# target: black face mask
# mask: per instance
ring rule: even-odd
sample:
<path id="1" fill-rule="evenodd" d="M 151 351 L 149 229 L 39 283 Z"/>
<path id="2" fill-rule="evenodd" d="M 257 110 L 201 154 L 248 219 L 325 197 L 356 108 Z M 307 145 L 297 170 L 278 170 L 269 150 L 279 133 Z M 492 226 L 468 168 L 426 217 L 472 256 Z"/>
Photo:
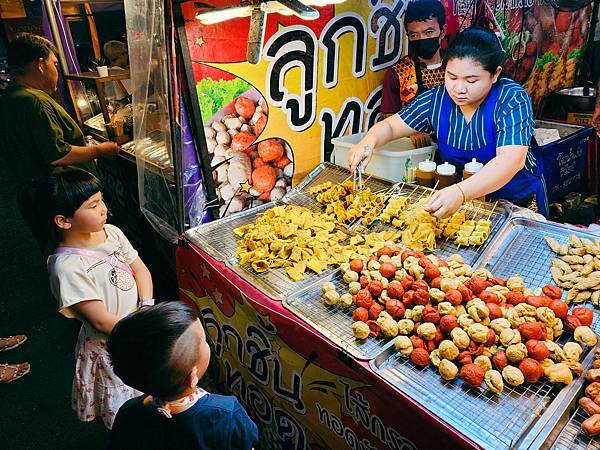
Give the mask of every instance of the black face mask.
<path id="1" fill-rule="evenodd" d="M 440 46 L 439 40 L 439 36 L 431 38 L 427 38 L 413 41 L 409 41 L 408 46 L 408 53 L 413 57 L 419 57 L 423 59 L 428 60 L 432 58 L 438 50 Z"/>

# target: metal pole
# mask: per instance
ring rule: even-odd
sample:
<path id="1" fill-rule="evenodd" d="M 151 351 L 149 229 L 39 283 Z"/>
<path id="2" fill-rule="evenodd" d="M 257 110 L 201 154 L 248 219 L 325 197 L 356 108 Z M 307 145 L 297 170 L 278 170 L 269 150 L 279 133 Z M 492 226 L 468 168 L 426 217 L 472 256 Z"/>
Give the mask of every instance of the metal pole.
<path id="1" fill-rule="evenodd" d="M 67 65 L 63 47 L 62 42 L 58 28 L 54 11 L 54 7 L 53 0 L 44 0 L 46 8 L 46 11 L 48 18 L 54 41 L 58 51 L 58 59 L 61 65 L 62 70 L 65 75 L 69 73 L 68 67 Z"/>

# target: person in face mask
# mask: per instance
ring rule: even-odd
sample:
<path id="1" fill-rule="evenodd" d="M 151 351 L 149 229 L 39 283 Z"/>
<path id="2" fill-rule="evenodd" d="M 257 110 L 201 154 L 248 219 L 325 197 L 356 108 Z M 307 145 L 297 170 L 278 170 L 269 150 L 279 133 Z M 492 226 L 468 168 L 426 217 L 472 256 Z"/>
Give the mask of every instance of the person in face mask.
<path id="1" fill-rule="evenodd" d="M 404 18 L 405 27 L 408 37 L 408 54 L 386 72 L 383 86 L 381 110 L 386 116 L 396 113 L 409 104 L 417 95 L 431 88 L 444 83 L 444 66 L 441 53 L 440 45 L 445 36 L 446 28 L 444 6 L 437 0 L 415 0 L 408 4 Z"/>

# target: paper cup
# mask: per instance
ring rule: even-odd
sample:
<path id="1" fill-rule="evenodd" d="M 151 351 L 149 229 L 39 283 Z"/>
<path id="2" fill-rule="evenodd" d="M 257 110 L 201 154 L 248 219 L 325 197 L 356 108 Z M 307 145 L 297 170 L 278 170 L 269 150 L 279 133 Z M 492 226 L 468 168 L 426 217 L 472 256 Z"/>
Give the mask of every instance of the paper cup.
<path id="1" fill-rule="evenodd" d="M 106 66 L 97 66 L 97 70 L 99 77 L 108 77 L 109 75 L 108 67 Z"/>

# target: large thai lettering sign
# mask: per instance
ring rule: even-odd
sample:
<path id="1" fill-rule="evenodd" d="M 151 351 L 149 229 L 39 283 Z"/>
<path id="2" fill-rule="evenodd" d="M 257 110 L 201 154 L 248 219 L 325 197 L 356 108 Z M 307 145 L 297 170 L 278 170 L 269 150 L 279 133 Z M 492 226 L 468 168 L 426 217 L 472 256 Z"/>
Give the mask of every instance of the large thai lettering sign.
<path id="1" fill-rule="evenodd" d="M 380 118 L 381 85 L 385 70 L 396 62 L 406 48 L 402 15 L 406 5 L 406 0 L 349 0 L 342 4 L 319 8 L 320 18 L 313 21 L 305 21 L 294 16 L 267 14 L 261 60 L 256 65 L 245 61 L 250 18 L 239 18 L 205 26 L 194 17 L 198 9 L 191 2 L 183 5 L 188 43 L 193 63 L 195 80 L 207 137 L 207 146 L 215 172 L 217 192 L 222 204 L 221 215 L 272 200 L 277 200 L 297 180 L 301 179 L 321 161 L 329 160 L 333 149 L 331 139 L 345 134 L 363 132 Z M 227 6 L 238 2 L 216 1 L 205 2 L 213 6 Z"/>

